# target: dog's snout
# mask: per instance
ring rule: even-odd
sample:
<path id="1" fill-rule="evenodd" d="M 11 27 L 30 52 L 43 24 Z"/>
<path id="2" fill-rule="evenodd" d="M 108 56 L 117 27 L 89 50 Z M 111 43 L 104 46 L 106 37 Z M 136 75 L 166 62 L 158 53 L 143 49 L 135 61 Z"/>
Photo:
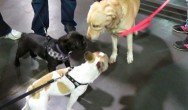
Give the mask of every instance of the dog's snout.
<path id="1" fill-rule="evenodd" d="M 91 40 L 91 35 L 89 31 L 87 31 L 87 33 L 86 38 L 91 41 L 92 39 Z"/>
<path id="2" fill-rule="evenodd" d="M 88 33 L 86 38 L 91 41 L 91 37 L 88 36 Z"/>
<path id="3" fill-rule="evenodd" d="M 88 34 L 87 34 L 86 38 L 88 38 L 86 39 L 92 42 L 93 42 L 97 41 L 97 37 L 96 39 L 95 37 Z"/>

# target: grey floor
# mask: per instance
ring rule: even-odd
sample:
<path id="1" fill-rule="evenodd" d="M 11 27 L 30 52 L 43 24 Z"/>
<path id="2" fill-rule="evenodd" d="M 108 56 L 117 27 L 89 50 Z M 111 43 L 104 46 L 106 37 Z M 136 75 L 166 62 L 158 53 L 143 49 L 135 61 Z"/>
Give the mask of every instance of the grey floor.
<path id="1" fill-rule="evenodd" d="M 151 25 L 145 30 L 139 33 L 139 35 L 134 37 L 134 62 L 131 64 L 127 64 L 126 59 L 126 38 L 119 38 L 119 55 L 115 64 L 110 65 L 109 69 L 94 82 L 87 91 L 74 106 L 74 110 L 188 110 L 188 71 L 187 67 L 188 63 L 188 53 L 176 50 L 172 46 L 173 43 L 178 40 L 182 40 L 187 36 L 182 34 L 178 34 L 172 31 L 172 25 L 179 24 L 156 16 L 153 20 Z M 40 66 L 38 70 L 35 70 L 36 64 L 30 57 L 26 56 L 21 60 L 21 68 L 14 68 L 14 59 L 17 46 L 17 41 L 13 41 L 8 39 L 1 39 L 0 42 L 0 104 L 7 102 L 25 92 L 27 85 L 39 77 L 47 72 L 46 67 L 46 63 L 43 61 L 39 61 Z M 31 0 L 26 0 L 22 1 L 18 0 L 0 0 L 0 10 L 6 22 L 13 28 L 22 32 L 32 32 L 31 28 L 31 24 L 33 16 L 33 13 L 31 5 Z M 58 38 L 65 33 L 62 25 L 60 21 L 60 0 L 49 0 L 50 12 L 50 27 L 48 30 L 48 34 L 55 38 Z M 89 7 L 93 2 L 93 0 L 78 0 L 77 8 L 75 15 L 75 19 L 78 24 L 77 27 L 77 31 L 83 34 L 85 34 L 87 30 L 86 18 Z M 101 50 L 110 56 L 111 50 L 111 40 L 108 33 L 104 33 L 97 42 L 89 44 L 88 50 L 94 51 L 97 50 Z M 49 110 L 65 110 L 68 97 L 51 97 L 49 103 Z M 84 61 L 82 52 L 71 56 L 71 65 L 79 65 Z M 7 110 L 20 110 L 26 100 L 24 99 L 4 109 Z M 147 15 L 139 14 L 136 20 L 138 22 L 147 17 Z M 64 67 L 62 64 L 59 68 Z"/>
<path id="2" fill-rule="evenodd" d="M 181 6 L 186 8 L 186 2 L 185 1 L 187 0 L 170 0 L 169 4 L 171 4 L 175 6 Z M 163 2 L 167 0 L 148 0 L 146 1 L 150 1 Z"/>

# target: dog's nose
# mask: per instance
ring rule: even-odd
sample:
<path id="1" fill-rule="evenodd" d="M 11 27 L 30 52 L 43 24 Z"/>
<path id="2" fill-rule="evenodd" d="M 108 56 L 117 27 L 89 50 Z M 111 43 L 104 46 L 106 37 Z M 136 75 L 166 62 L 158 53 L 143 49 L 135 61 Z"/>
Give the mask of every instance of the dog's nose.
<path id="1" fill-rule="evenodd" d="M 89 27 L 87 31 L 87 37 L 86 35 L 87 39 L 91 40 L 91 36 L 92 36 L 90 29 Z"/>
<path id="2" fill-rule="evenodd" d="M 91 36 L 90 38 L 88 32 L 86 38 L 91 41 Z"/>

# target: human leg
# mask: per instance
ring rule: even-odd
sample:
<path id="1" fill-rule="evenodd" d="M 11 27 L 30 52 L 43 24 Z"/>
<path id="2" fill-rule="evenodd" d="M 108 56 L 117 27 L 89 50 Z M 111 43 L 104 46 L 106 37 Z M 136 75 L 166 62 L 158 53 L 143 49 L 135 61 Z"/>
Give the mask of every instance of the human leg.
<path id="1" fill-rule="evenodd" d="M 188 28 L 188 0 L 186 0 L 187 8 L 187 18 L 186 22 L 185 27 Z"/>
<path id="2" fill-rule="evenodd" d="M 173 31 L 180 33 L 188 33 L 188 0 L 185 0 L 187 5 L 187 20 L 183 23 L 182 24 L 173 26 Z"/>
<path id="3" fill-rule="evenodd" d="M 177 41 L 173 44 L 174 48 L 175 48 L 181 51 L 188 51 L 188 44 L 187 40 L 188 42 L 188 37 L 186 37 L 186 39 L 182 41 Z"/>
<path id="4" fill-rule="evenodd" d="M 76 4 L 76 0 L 61 0 L 61 21 L 64 26 L 66 34 L 67 33 L 71 31 L 75 31 L 76 30 L 75 26 L 78 24 L 74 21 L 74 13 L 76 8 L 77 2 Z"/>
<path id="5" fill-rule="evenodd" d="M 0 12 L 0 37 L 3 36 L 4 36 L 10 33 L 12 29 L 11 28 L 8 24 L 4 21 L 2 16 Z"/>
<path id="6" fill-rule="evenodd" d="M 19 39 L 21 36 L 21 32 L 17 31 L 13 29 L 11 29 L 11 27 L 4 21 L 2 16 L 0 12 L 0 37 L 3 38 L 9 38 L 13 40 Z"/>
<path id="7" fill-rule="evenodd" d="M 49 26 L 49 15 L 48 4 L 48 0 L 32 0 L 32 5 L 34 12 L 34 17 L 32 23 L 32 30 L 37 34 L 44 36 L 46 35 L 46 32 L 45 32 Z"/>
<path id="8" fill-rule="evenodd" d="M 188 51 L 188 36 L 182 41 L 176 41 L 173 46 L 177 49 L 181 51 Z"/>

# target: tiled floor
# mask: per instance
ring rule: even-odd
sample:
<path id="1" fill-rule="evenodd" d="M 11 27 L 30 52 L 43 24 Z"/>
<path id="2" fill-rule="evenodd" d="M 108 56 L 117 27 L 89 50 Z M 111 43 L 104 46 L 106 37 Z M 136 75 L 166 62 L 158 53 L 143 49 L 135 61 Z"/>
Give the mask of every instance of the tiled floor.
<path id="1" fill-rule="evenodd" d="M 182 52 L 177 50 L 172 47 L 173 43 L 178 40 L 182 40 L 187 36 L 172 32 L 172 26 L 177 23 L 156 17 L 148 28 L 135 37 L 134 42 L 134 62 L 131 64 L 127 64 L 126 59 L 126 38 L 120 38 L 119 43 L 119 55 L 117 61 L 117 63 L 110 65 L 109 69 L 94 82 L 88 90 L 86 94 L 80 98 L 79 102 L 74 106 L 75 110 L 188 110 L 188 90 L 187 86 L 188 82 L 188 71 L 187 67 L 188 61 L 188 56 L 187 52 Z M 46 63 L 40 60 L 40 69 L 34 70 L 35 66 L 33 60 L 32 60 L 26 56 L 21 61 L 21 66 L 19 69 L 14 67 L 14 59 L 17 46 L 17 42 L 6 39 L 0 39 L 0 92 L 0 104 L 2 104 L 17 96 L 25 92 L 27 84 L 33 81 L 43 73 L 46 73 Z M 11 27 L 23 32 L 32 32 L 30 28 L 33 16 L 33 12 L 31 6 L 31 0 L 26 0 L 22 1 L 18 0 L 0 0 L 0 11 L 7 22 Z M 50 8 L 50 26 L 48 34 L 56 38 L 64 34 L 65 34 L 63 26 L 60 22 L 60 0 L 55 1 L 53 0 L 49 0 Z M 78 24 L 76 29 L 83 34 L 85 34 L 87 29 L 86 18 L 89 7 L 93 2 L 93 0 L 78 0 L 77 8 L 75 15 L 75 19 Z M 95 50 L 101 50 L 110 55 L 111 51 L 111 40 L 108 33 L 104 33 L 96 43 L 89 44 L 88 50 L 94 51 Z M 68 97 L 51 97 L 48 110 L 65 110 Z M 83 61 L 82 53 L 78 55 L 73 55 L 71 59 L 71 65 L 80 65 Z M 20 110 L 26 100 L 24 99 L 4 109 L 7 110 Z M 146 17 L 146 16 L 140 13 L 137 18 L 137 23 Z"/>
<path id="2" fill-rule="evenodd" d="M 186 0 L 170 0 L 170 4 L 177 6 L 181 6 L 186 7 L 187 5 L 186 4 Z M 147 0 L 150 1 L 158 1 L 163 2 L 167 0 Z"/>

